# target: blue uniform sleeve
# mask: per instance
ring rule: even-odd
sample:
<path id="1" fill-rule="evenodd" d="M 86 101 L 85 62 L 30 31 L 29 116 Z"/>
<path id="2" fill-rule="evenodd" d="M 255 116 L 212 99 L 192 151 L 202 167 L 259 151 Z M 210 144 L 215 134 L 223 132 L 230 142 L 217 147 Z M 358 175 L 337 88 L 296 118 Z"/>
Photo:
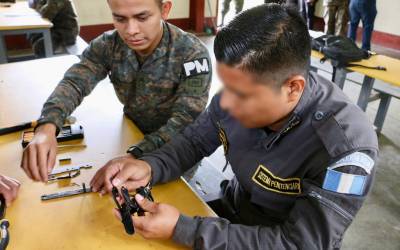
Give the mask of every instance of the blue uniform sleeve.
<path id="1" fill-rule="evenodd" d="M 223 218 L 195 217 L 193 218 L 181 215 L 176 226 L 173 237 L 174 241 L 187 246 L 197 249 L 318 249 L 340 249 L 344 233 L 351 223 L 364 201 L 366 196 L 370 189 L 375 170 L 371 170 L 365 190 L 362 194 L 356 195 L 349 193 L 343 193 L 327 190 L 313 180 L 304 180 L 303 185 L 304 190 L 301 196 L 298 197 L 288 217 L 283 223 L 273 226 L 232 224 L 231 222 Z M 346 173 L 358 171 L 359 166 L 344 166 Z M 373 152 L 372 156 L 377 156 Z"/>

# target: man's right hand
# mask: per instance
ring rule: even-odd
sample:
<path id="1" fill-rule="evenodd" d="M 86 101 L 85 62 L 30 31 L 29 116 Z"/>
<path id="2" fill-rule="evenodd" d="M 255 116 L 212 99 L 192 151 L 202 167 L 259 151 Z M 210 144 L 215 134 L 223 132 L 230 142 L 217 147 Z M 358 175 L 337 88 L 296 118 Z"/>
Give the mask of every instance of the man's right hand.
<path id="1" fill-rule="evenodd" d="M 47 123 L 36 128 L 35 133 L 33 139 L 24 150 L 21 163 L 21 166 L 30 179 L 37 181 L 48 182 L 48 175 L 52 170 L 55 164 L 57 152 L 56 127 L 55 124 Z"/>
<path id="2" fill-rule="evenodd" d="M 151 166 L 147 162 L 140 160 L 135 159 L 132 155 L 126 153 L 126 155 L 115 158 L 111 160 L 104 166 L 97 171 L 95 175 L 92 179 L 90 183 L 91 187 L 94 192 L 99 192 L 103 194 L 111 192 L 113 186 L 115 186 L 119 189 L 123 186 L 130 191 L 132 191 L 141 186 L 145 186 L 149 182 L 151 178 Z"/>

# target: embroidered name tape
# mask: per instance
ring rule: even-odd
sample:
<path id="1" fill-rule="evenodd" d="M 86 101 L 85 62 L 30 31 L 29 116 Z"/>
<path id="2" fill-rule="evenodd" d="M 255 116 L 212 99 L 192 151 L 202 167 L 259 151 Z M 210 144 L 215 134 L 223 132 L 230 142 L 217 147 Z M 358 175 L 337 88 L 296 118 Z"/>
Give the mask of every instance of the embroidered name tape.
<path id="1" fill-rule="evenodd" d="M 322 188 L 331 191 L 345 194 L 362 195 L 364 191 L 369 175 L 374 165 L 374 160 L 366 154 L 360 152 L 356 152 L 347 156 L 336 162 L 327 168 L 327 171 Z M 334 170 L 335 169 L 344 166 L 356 166 L 361 168 L 365 170 L 368 175 L 358 175 L 345 173 Z"/>
<path id="2" fill-rule="evenodd" d="M 262 187 L 268 190 L 279 193 L 291 195 L 296 195 L 301 193 L 301 189 L 300 178 L 281 178 L 276 176 L 270 172 L 267 168 L 260 164 L 252 178 L 252 180 Z"/>
<path id="3" fill-rule="evenodd" d="M 202 59 L 197 59 L 192 61 L 186 62 L 183 65 L 184 70 L 185 74 L 186 77 L 190 77 L 199 75 L 203 74 L 207 74 L 210 72 L 208 59 L 206 58 L 200 58 Z"/>

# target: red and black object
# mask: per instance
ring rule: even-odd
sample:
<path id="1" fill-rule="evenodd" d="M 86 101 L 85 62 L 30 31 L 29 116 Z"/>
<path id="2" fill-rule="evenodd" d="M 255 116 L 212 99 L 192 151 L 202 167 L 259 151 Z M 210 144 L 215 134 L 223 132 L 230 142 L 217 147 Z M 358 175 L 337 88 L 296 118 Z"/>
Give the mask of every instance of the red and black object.
<path id="1" fill-rule="evenodd" d="M 57 142 L 63 142 L 78 139 L 83 139 L 84 137 L 84 130 L 82 126 L 77 124 L 73 124 L 71 125 L 63 126 L 61 131 L 60 132 L 57 137 Z M 22 140 L 22 145 L 24 149 L 32 140 L 34 136 L 34 131 L 26 131 L 23 133 Z"/>

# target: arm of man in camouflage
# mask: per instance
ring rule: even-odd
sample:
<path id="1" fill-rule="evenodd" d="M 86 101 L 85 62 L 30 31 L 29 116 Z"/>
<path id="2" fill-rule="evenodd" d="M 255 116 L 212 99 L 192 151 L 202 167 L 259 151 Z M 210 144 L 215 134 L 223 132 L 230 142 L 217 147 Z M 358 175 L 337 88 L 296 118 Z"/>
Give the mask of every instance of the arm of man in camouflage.
<path id="1" fill-rule="evenodd" d="M 48 0 L 46 4 L 42 5 L 37 5 L 36 3 L 36 10 L 40 13 L 42 17 L 49 19 L 50 21 L 54 19 L 57 15 L 64 7 L 66 3 L 67 0 Z"/>
<path id="2" fill-rule="evenodd" d="M 196 63 L 197 65 L 204 66 L 203 71 L 194 69 L 194 73 L 188 75 L 183 64 L 182 71 L 182 79 L 177 90 L 176 94 L 178 97 L 172 109 L 172 115 L 164 126 L 161 127 L 158 131 L 145 135 L 144 140 L 135 146 L 139 147 L 141 151 L 145 153 L 150 152 L 160 147 L 178 133 L 189 124 L 193 122 L 196 118 L 204 109 L 207 103 L 212 74 L 211 69 L 211 62 L 209 58 L 208 52 L 205 51 L 200 53 L 195 54 L 186 60 L 189 63 Z"/>
<path id="3" fill-rule="evenodd" d="M 110 58 L 105 34 L 93 40 L 83 54 L 80 62 L 74 65 L 65 73 L 64 77 L 45 103 L 39 120 L 39 125 L 46 123 L 52 123 L 56 125 L 58 130 L 59 131 L 63 125 L 65 118 L 72 113 L 75 109 L 82 101 L 84 97 L 90 94 L 97 84 L 100 81 L 107 76 L 109 66 L 108 65 L 107 59 Z"/>

